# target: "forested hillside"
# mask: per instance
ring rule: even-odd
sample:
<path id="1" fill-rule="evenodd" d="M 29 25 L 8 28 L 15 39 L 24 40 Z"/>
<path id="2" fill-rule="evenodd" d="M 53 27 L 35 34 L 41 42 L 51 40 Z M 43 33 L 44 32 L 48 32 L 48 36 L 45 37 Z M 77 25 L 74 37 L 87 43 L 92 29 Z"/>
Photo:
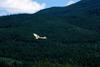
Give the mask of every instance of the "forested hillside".
<path id="1" fill-rule="evenodd" d="M 100 30 L 99 32 L 100 26 L 100 1 L 98 0 L 83 0 L 81 1 L 66 7 L 54 7 L 42 10 L 34 14 L 30 14 L 12 15 L 0 17 L 0 57 L 1 57 L 0 61 L 0 65 L 2 65 L 4 63 L 5 66 L 7 64 L 8 66 L 7 67 L 11 66 L 14 67 L 17 65 L 19 65 L 16 67 L 22 67 L 26 65 L 28 65 L 27 67 L 50 67 L 50 65 L 53 67 L 100 67 L 100 43 Z M 33 39 L 33 33 L 39 34 L 41 36 L 45 36 L 48 38 L 45 40 L 39 40 Z M 10 59 L 11 60 L 9 61 L 13 63 L 8 63 L 8 59 Z M 35 65 L 41 65 L 39 66 L 33 66 Z"/>

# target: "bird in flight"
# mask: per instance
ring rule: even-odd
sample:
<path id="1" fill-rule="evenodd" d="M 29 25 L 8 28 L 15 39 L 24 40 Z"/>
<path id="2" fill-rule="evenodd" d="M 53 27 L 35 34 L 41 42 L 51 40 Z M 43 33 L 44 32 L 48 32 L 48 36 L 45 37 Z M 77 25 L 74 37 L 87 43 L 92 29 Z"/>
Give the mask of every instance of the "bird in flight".
<path id="1" fill-rule="evenodd" d="M 46 36 L 42 36 L 44 37 L 37 35 L 39 34 L 33 33 L 33 35 L 34 37 L 32 38 L 36 39 L 40 39 L 44 40 L 48 38 Z"/>

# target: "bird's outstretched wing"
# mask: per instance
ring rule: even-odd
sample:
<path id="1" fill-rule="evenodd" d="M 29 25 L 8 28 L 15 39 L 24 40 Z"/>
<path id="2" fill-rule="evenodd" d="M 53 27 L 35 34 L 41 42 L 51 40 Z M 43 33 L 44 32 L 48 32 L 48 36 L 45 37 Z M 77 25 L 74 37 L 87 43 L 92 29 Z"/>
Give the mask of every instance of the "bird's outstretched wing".
<path id="1" fill-rule="evenodd" d="M 40 36 L 34 33 L 33 34 L 36 39 L 38 39 Z"/>

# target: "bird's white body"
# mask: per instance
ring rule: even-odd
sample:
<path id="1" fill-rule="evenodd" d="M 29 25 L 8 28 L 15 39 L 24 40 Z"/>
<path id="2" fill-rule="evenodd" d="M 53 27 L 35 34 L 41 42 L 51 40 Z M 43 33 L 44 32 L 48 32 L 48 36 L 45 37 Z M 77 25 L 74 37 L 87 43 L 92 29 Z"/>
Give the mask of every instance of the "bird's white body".
<path id="1" fill-rule="evenodd" d="M 47 39 L 47 37 L 46 36 L 40 37 L 38 34 L 34 33 L 33 32 L 34 39 Z"/>

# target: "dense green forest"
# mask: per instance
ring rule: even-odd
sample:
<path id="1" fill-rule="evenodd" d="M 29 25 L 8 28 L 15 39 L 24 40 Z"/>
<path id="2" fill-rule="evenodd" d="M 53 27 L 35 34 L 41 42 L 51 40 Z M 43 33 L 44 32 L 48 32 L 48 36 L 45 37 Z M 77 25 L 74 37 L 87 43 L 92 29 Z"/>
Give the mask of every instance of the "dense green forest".
<path id="1" fill-rule="evenodd" d="M 100 67 L 100 30 L 99 32 L 100 26 L 100 1 L 98 0 L 83 0 L 79 2 L 78 2 L 75 4 L 65 7 L 54 7 L 42 10 L 36 13 L 31 15 L 27 14 L 16 15 L 12 15 L 0 17 L 0 67 Z M 36 33 L 42 36 L 44 36 L 43 35 L 47 37 L 47 40 L 39 40 L 33 39 L 33 33 Z"/>

